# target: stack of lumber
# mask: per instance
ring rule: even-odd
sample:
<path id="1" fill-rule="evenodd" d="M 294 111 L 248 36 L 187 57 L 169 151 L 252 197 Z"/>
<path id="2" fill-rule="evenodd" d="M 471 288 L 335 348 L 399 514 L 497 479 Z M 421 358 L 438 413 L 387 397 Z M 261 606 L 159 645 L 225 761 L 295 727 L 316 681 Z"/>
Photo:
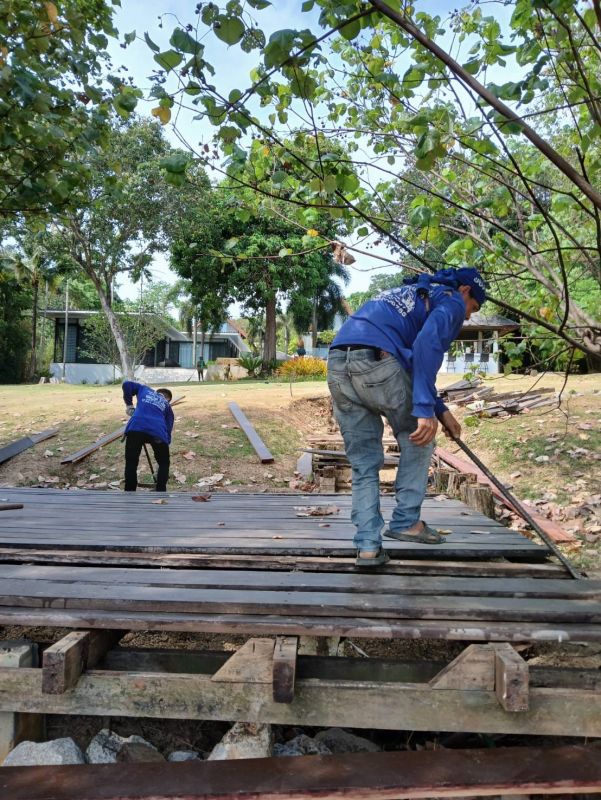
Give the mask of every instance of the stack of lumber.
<path id="1" fill-rule="evenodd" d="M 490 386 L 483 386 L 481 380 L 477 379 L 472 381 L 461 380 L 444 389 L 440 394 L 443 399 L 447 402 L 466 407 L 481 416 L 491 417 L 501 415 L 516 414 L 526 410 L 557 404 L 557 397 L 553 388 L 534 388 L 525 392 L 519 390 L 500 393 L 495 393 L 494 388 Z"/>

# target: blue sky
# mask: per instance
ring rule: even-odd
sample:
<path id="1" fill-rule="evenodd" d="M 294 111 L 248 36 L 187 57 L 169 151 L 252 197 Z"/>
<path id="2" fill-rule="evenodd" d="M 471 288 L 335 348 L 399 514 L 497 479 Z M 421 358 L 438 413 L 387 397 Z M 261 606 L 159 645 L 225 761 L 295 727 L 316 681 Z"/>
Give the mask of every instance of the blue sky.
<path id="1" fill-rule="evenodd" d="M 124 50 L 114 40 L 109 47 L 115 65 L 125 65 L 137 86 L 148 90 L 151 84 L 148 78 L 155 66 L 151 52 L 143 38 L 145 32 L 164 50 L 169 48 L 168 40 L 174 27 L 189 23 L 196 24 L 195 0 L 122 0 L 122 7 L 117 9 L 114 19 L 122 40 L 124 33 L 136 31 L 137 39 Z M 225 95 L 234 88 L 244 88 L 250 83 L 249 72 L 258 62 L 258 50 L 246 55 L 236 46 L 229 48 L 210 32 L 202 41 L 206 48 L 205 56 L 216 70 L 214 82 Z M 256 14 L 260 25 L 268 37 L 271 32 L 283 28 L 310 28 L 317 30 L 318 11 L 300 13 L 301 0 L 272 0 L 272 7 Z M 203 121 L 192 121 L 193 114 L 185 111 L 178 114 L 177 127 L 194 147 L 201 141 L 210 143 L 215 129 Z M 374 269 L 384 272 L 394 271 L 394 267 L 381 269 L 381 263 L 375 259 L 361 256 L 351 271 L 351 282 L 346 291 L 351 292 L 366 289 Z M 435 12 L 444 20 L 450 11 L 467 3 L 454 0 L 432 0 L 422 3 L 418 1 L 415 5 L 421 5 L 431 14 Z M 167 256 L 157 254 L 151 268 L 153 279 L 173 282 L 176 278 L 169 269 Z M 496 0 L 489 1 L 480 3 L 484 14 L 494 15 L 504 27 L 512 10 Z M 139 288 L 124 281 L 120 289 L 122 296 L 134 298 L 139 295 Z M 165 127 L 166 137 L 176 146 L 182 146 L 170 124 Z M 138 106 L 139 113 L 148 114 L 157 101 L 144 100 Z M 388 251 L 382 247 L 372 252 L 389 257 Z"/>

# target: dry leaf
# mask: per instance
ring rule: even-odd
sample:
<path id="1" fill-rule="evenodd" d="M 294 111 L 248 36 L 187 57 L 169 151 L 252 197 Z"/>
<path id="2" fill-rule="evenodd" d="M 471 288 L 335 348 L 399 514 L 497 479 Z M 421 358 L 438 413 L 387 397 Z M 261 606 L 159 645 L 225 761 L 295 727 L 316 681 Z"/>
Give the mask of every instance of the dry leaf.
<path id="1" fill-rule="evenodd" d="M 225 522 L 218 522 L 217 525 L 219 527 L 225 527 Z"/>
<path id="2" fill-rule="evenodd" d="M 201 487 L 206 486 L 210 486 L 218 483 L 222 481 L 224 477 L 224 475 L 220 473 L 217 473 L 210 476 L 205 477 L 200 479 L 195 485 Z"/>
<path id="3" fill-rule="evenodd" d="M 329 528 L 330 526 L 330 524 L 328 523 L 320 523 L 319 526 L 321 528 Z"/>
<path id="4" fill-rule="evenodd" d="M 340 509 L 335 506 L 300 506 L 294 508 L 297 517 L 322 516 L 334 515 L 339 513 Z"/>
<path id="5" fill-rule="evenodd" d="M 192 500 L 196 502 L 206 502 L 210 501 L 211 497 L 210 495 L 196 495 L 191 497 Z"/>
<path id="6" fill-rule="evenodd" d="M 153 504 L 166 504 L 169 502 L 165 499 L 157 499 L 159 500 L 154 500 L 150 502 Z"/>
<path id="7" fill-rule="evenodd" d="M 182 454 L 182 457 L 186 459 L 187 460 L 191 460 L 195 458 L 196 454 L 192 451 L 187 451 Z"/>
<path id="8" fill-rule="evenodd" d="M 441 529 L 437 528 L 437 533 L 445 535 L 452 534 L 453 531 L 450 529 Z"/>

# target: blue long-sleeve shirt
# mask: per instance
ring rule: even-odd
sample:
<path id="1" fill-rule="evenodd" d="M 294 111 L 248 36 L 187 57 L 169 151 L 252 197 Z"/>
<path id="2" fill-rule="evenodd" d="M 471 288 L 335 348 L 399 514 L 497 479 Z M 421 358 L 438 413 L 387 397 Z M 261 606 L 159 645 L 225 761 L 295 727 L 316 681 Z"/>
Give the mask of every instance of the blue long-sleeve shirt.
<path id="1" fill-rule="evenodd" d="M 362 345 L 381 349 L 393 355 L 413 377 L 413 398 L 412 415 L 421 418 L 428 418 L 442 414 L 447 408 L 437 394 L 435 383 L 436 375 L 442 364 L 444 355 L 453 340 L 457 338 L 465 318 L 466 308 L 462 295 L 457 291 L 443 286 L 432 286 L 429 291 L 429 312 L 424 299 L 411 284 L 381 293 L 377 298 L 366 303 L 344 323 L 331 346 Z"/>
<path id="2" fill-rule="evenodd" d="M 122 384 L 123 398 L 126 405 L 132 405 L 133 396 L 138 397 L 134 413 L 126 425 L 125 433 L 134 431 L 146 433 L 159 439 L 167 444 L 171 443 L 171 435 L 174 423 L 174 416 L 171 406 L 165 397 L 145 385 L 130 381 L 126 381 Z"/>

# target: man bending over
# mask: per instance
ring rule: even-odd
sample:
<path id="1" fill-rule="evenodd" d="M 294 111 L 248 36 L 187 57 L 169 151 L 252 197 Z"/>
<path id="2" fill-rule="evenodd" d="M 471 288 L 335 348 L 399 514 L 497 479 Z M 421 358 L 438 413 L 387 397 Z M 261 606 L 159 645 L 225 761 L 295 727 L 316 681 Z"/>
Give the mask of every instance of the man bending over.
<path id="1" fill-rule="evenodd" d="M 333 400 L 334 414 L 339 424 L 352 470 L 352 520 L 356 528 L 357 566 L 375 566 L 387 562 L 388 556 L 381 548 L 384 523 L 380 510 L 379 473 L 383 463 L 383 416 L 387 419 L 399 444 L 400 454 L 395 486 L 396 504 L 386 536 L 394 539 L 436 545 L 444 539 L 419 518 L 427 484 L 428 469 L 439 419 L 448 435 L 460 437 L 460 424 L 437 396 L 435 380 L 445 352 L 459 333 L 463 323 L 486 299 L 485 284 L 479 272 L 474 268 L 443 269 L 433 275 L 421 274 L 406 281 L 406 285 L 384 292 L 364 305 L 344 323 L 333 342 L 328 356 L 328 384 Z"/>
<path id="2" fill-rule="evenodd" d="M 170 405 L 172 394 L 169 389 L 163 388 L 154 391 L 148 386 L 131 381 L 125 381 L 122 386 L 126 412 L 130 418 L 125 429 L 126 442 L 125 449 L 125 491 L 135 491 L 137 487 L 137 469 L 142 448 L 146 443 L 151 446 L 158 465 L 156 484 L 156 491 L 165 493 L 169 474 L 170 458 L 169 448 L 174 421 L 174 415 Z M 134 395 L 137 399 L 136 406 L 132 405 Z"/>

